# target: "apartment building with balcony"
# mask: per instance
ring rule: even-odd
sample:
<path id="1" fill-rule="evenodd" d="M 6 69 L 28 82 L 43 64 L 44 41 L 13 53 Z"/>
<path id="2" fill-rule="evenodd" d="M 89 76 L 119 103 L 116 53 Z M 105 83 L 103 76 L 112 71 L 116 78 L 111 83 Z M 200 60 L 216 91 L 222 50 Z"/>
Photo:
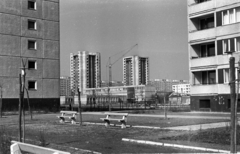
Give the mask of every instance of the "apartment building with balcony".
<path id="1" fill-rule="evenodd" d="M 71 81 L 70 79 L 71 85 L 71 91 L 76 95 L 78 94 L 77 89 L 78 89 L 83 93 L 81 94 L 85 94 L 86 87 L 87 88 L 99 88 L 101 85 L 101 62 L 100 53 L 93 53 L 86 51 L 78 51 L 78 53 L 76 54 L 71 53 L 70 56 L 70 75 Z"/>
<path id="2" fill-rule="evenodd" d="M 124 85 L 128 86 L 133 85 L 145 85 L 148 83 L 149 77 L 149 59 L 148 57 L 130 56 L 128 57 L 124 57 L 123 60 L 123 81 Z"/>
<path id="3" fill-rule="evenodd" d="M 59 87 L 60 73 L 60 50 L 59 43 L 60 45 L 59 17 L 59 0 L 1 0 L 0 3 L 0 84 L 2 88 L 3 106 L 3 110 L 17 110 L 19 101 L 19 78 L 20 70 L 23 66 L 22 59 L 26 65 L 26 78 L 25 87 L 28 89 L 31 109 L 52 110 L 58 110 L 60 105 Z"/>
<path id="4" fill-rule="evenodd" d="M 188 36 L 189 64 L 190 75 L 191 93 L 191 109 L 194 110 L 219 111 L 230 111 L 230 102 L 229 71 L 229 55 L 225 52 L 231 51 L 233 52 L 232 56 L 236 57 L 236 67 L 239 60 L 240 52 L 240 0 L 188 0 L 188 28 L 189 32 Z"/>

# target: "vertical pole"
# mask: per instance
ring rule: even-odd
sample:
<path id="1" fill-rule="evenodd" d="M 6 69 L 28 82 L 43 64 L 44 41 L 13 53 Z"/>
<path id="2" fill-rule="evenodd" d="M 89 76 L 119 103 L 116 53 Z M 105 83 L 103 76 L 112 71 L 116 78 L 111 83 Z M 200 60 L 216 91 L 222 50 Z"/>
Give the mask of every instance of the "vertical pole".
<path id="1" fill-rule="evenodd" d="M 236 99 L 235 94 L 236 96 L 235 89 L 235 59 L 234 57 L 230 57 L 229 64 L 230 62 L 230 91 L 231 107 L 231 148 L 230 146 L 231 153 L 236 153 L 236 132 L 235 128 L 236 123 L 234 122 L 236 122 L 235 117 L 236 119 L 235 114 L 235 97 Z"/>
<path id="2" fill-rule="evenodd" d="M 234 139 L 235 143 L 235 150 L 237 153 L 237 130 L 238 120 L 237 113 L 238 105 L 238 101 L 239 87 L 239 77 L 240 65 L 240 61 L 239 59 L 238 66 L 238 71 L 236 72 L 237 74 L 237 80 L 236 78 L 237 82 L 237 89 L 236 93 L 235 108 L 235 130 L 234 134 L 235 140 Z"/>
<path id="3" fill-rule="evenodd" d="M 164 95 L 164 114 L 166 120 L 167 118 L 166 107 L 166 103 L 165 92 Z"/>
<path id="4" fill-rule="evenodd" d="M 0 105 L 0 118 L 2 118 L 2 85 L 0 85 L 1 91 L 0 90 L 1 94 Z"/>
<path id="5" fill-rule="evenodd" d="M 108 99 L 109 111 L 111 111 L 111 107 L 110 96 L 110 87 L 108 87 Z"/>
<path id="6" fill-rule="evenodd" d="M 21 71 L 23 71 L 22 74 L 23 72 L 22 77 L 23 77 L 22 80 L 23 78 L 22 83 L 23 81 L 22 86 L 22 107 L 23 121 L 23 142 L 25 142 L 25 111 L 24 98 L 24 94 L 25 80 L 25 66 L 24 64 L 24 69 Z"/>
<path id="7" fill-rule="evenodd" d="M 22 87 L 21 74 L 19 74 L 19 142 L 22 142 L 22 125 L 21 127 L 22 123 L 21 125 L 22 115 L 22 98 L 21 100 L 22 96 L 22 92 L 21 91 Z"/>
<path id="8" fill-rule="evenodd" d="M 111 83 L 112 79 L 112 75 L 111 64 L 111 58 L 109 56 L 109 87 L 113 86 L 112 85 Z"/>
<path id="9" fill-rule="evenodd" d="M 80 97 L 81 93 L 78 87 L 78 100 L 79 104 L 78 109 L 79 113 L 80 125 L 81 127 L 82 123 L 82 119 L 81 106 L 81 101 Z"/>

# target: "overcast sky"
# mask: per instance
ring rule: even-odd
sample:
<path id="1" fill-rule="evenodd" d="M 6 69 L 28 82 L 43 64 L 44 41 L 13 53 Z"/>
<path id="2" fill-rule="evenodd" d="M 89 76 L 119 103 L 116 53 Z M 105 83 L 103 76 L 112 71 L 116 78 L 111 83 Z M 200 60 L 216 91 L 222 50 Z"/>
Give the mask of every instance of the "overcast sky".
<path id="1" fill-rule="evenodd" d="M 120 58 L 120 60 L 112 66 L 113 80 L 117 80 L 121 81 L 123 78 L 122 63 L 122 59 L 121 56 L 136 43 L 139 45 L 135 47 L 125 56 L 137 55 L 145 57 L 149 57 L 150 65 L 150 79 L 161 79 L 165 78 L 170 79 L 189 79 L 187 40 L 187 0 L 60 0 L 60 38 L 61 46 L 60 50 L 61 54 L 61 76 L 70 76 L 70 53 L 77 53 L 77 51 L 101 52 L 101 58 L 102 80 L 107 80 L 106 67 L 109 56 L 111 56 L 111 61 L 113 62 Z"/>

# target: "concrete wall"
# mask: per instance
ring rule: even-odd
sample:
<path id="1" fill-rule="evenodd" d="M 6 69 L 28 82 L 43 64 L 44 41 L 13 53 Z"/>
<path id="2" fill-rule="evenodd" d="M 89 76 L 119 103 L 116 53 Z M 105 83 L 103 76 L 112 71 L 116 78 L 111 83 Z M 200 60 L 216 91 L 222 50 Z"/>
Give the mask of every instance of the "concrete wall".
<path id="1" fill-rule="evenodd" d="M 60 74 L 60 44 L 59 40 L 60 35 L 59 26 L 59 0 L 36 0 L 36 10 L 28 9 L 28 0 L 1 0 L 0 3 L 0 83 L 3 87 L 4 109 L 11 109 L 10 104 L 17 105 L 19 94 L 19 78 L 20 68 L 22 64 L 21 59 L 25 61 L 32 60 L 37 62 L 37 69 L 26 69 L 26 87 L 28 87 L 28 80 L 32 80 L 37 81 L 37 90 L 29 90 L 30 99 L 32 99 L 32 103 L 36 103 L 36 107 L 41 107 L 41 104 L 45 106 L 47 102 L 50 103 L 48 107 L 51 108 L 51 103 L 52 100 L 52 106 L 57 107 L 60 102 L 59 86 Z M 37 43 L 37 50 L 28 50 L 28 40 L 35 40 Z M 37 30 L 28 30 L 28 20 L 36 20 Z M 28 62 L 26 66 L 28 67 Z"/>
<path id="2" fill-rule="evenodd" d="M 20 16 L 12 15 L 8 14 L 0 13 L 0 33 L 2 34 L 19 35 L 21 34 L 21 27 L 18 25 L 21 25 L 21 20 Z"/>
<path id="3" fill-rule="evenodd" d="M 1 0 L 0 3 L 0 12 L 4 12 L 9 14 L 13 14 L 20 15 L 21 13 L 21 0 Z"/>

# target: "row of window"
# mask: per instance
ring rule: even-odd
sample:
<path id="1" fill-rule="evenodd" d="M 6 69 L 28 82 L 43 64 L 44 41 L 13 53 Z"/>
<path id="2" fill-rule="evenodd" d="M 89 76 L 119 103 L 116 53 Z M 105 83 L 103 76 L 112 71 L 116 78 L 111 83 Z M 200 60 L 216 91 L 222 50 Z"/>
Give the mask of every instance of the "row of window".
<path id="1" fill-rule="evenodd" d="M 240 7 L 236 8 L 230 9 L 229 10 L 225 10 L 221 12 L 222 21 L 222 25 L 232 24 L 233 23 L 240 22 Z"/>
<path id="2" fill-rule="evenodd" d="M 240 37 L 234 37 L 236 38 L 231 38 L 220 40 L 217 41 L 217 45 L 218 47 L 217 51 L 217 55 L 221 55 L 227 52 L 240 52 Z M 215 44 L 214 42 L 210 42 L 210 43 L 198 45 L 193 45 L 193 50 L 195 51 L 198 56 L 199 57 L 191 57 L 193 58 L 204 57 L 208 57 L 215 56 Z"/>
<path id="3" fill-rule="evenodd" d="M 219 26 L 231 24 L 240 22 L 240 7 L 236 7 L 238 8 L 234 8 L 222 11 L 216 13 L 217 21 L 216 19 L 217 25 L 218 26 Z M 203 17 L 193 18 L 191 19 L 193 23 L 196 27 L 197 30 L 202 30 L 212 28 L 214 28 L 215 25 L 214 24 L 215 19 L 214 18 L 214 14 L 208 14 L 210 15 L 201 16 Z"/>
<path id="4" fill-rule="evenodd" d="M 193 83 L 194 85 L 199 84 L 205 85 L 206 84 L 216 84 L 216 71 L 214 70 L 208 70 L 210 71 L 194 72 L 193 73 L 193 78 L 194 76 Z M 229 68 L 224 68 L 226 69 L 218 69 L 218 83 L 221 84 L 225 83 L 229 83 L 230 79 Z M 238 78 L 238 73 L 236 73 L 235 80 L 236 79 Z M 237 67 L 235 71 L 236 72 L 237 72 Z"/>
<path id="5" fill-rule="evenodd" d="M 31 30 L 37 30 L 37 24 L 36 20 L 28 20 L 28 29 Z M 31 50 L 36 50 L 37 48 L 37 44 L 36 40 L 28 40 L 28 49 Z M 28 83 L 28 89 L 31 90 L 37 90 L 37 81 L 35 81 L 29 80 Z M 36 0 L 28 0 L 28 9 L 32 10 L 36 10 L 37 9 L 36 4 Z M 37 62 L 33 60 L 29 60 L 28 63 L 28 69 L 37 69 Z"/>

